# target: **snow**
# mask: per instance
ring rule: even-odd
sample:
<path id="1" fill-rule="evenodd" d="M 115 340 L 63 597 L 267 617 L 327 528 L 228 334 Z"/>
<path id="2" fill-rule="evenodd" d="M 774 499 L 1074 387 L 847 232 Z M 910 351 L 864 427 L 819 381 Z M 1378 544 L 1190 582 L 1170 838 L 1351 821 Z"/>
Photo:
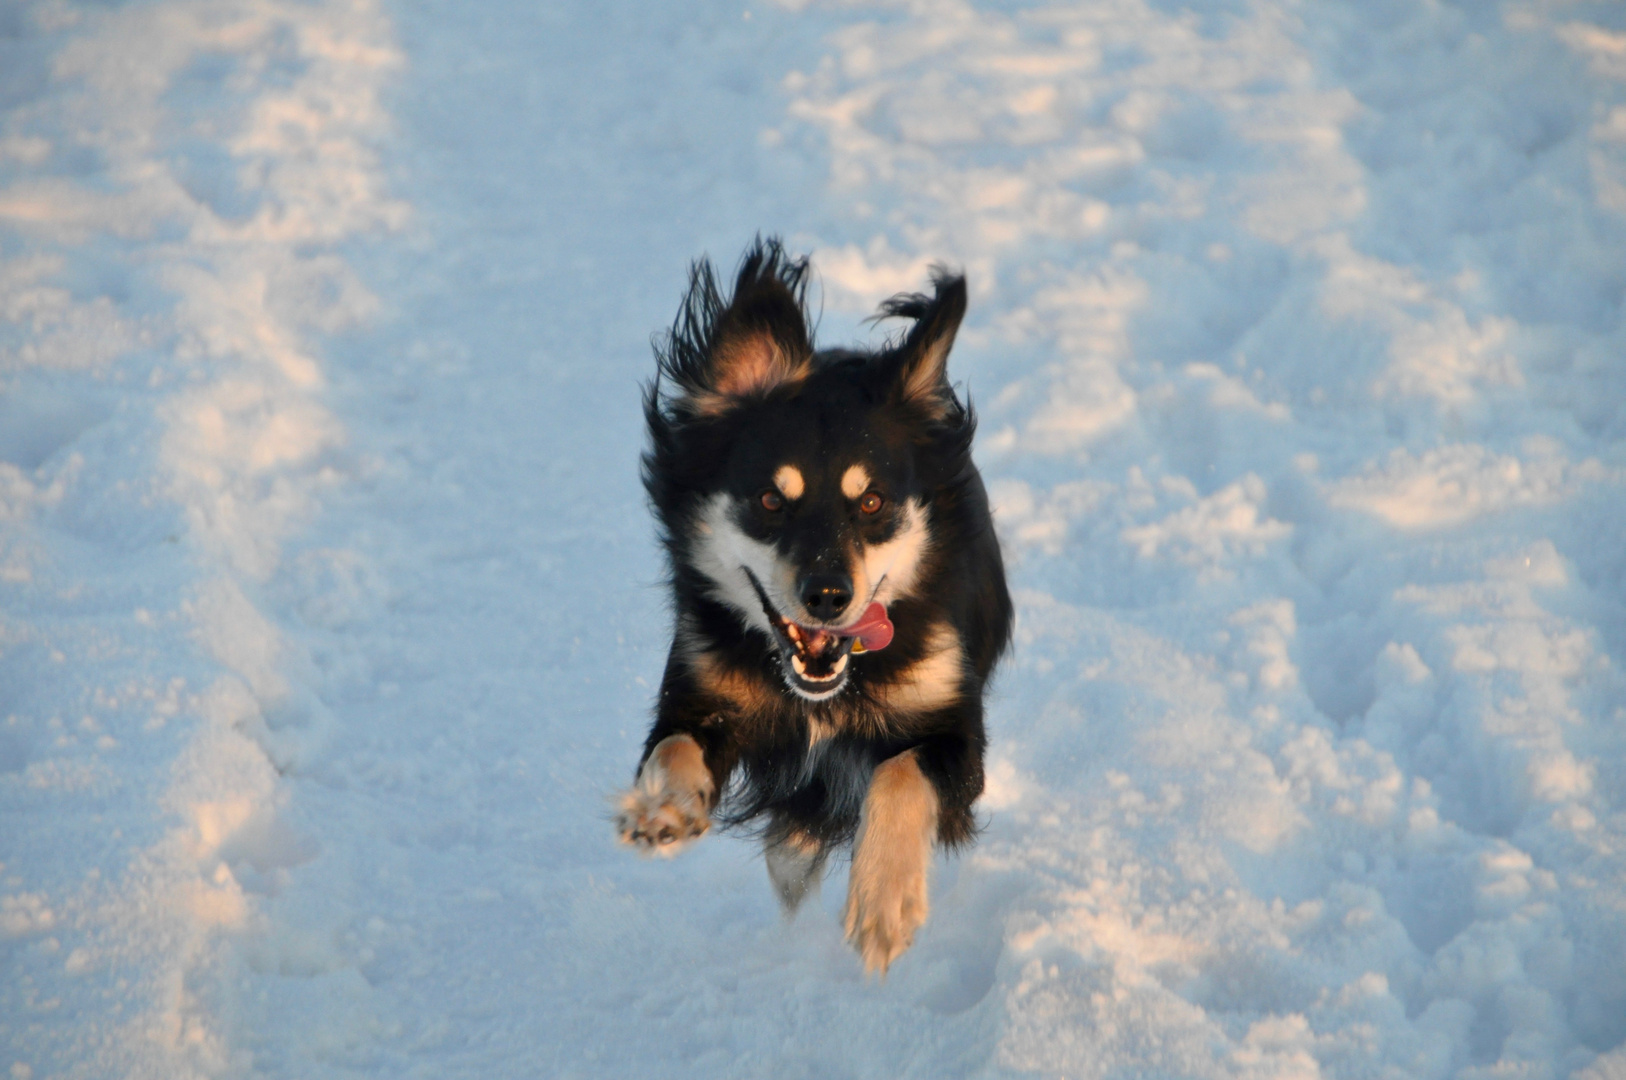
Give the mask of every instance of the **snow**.
<path id="1" fill-rule="evenodd" d="M 1626 322 L 1626 9 L 1602 0 L 910 2 L 646 5 L 253 0 L 23 1 L 0 16 L 0 1076 L 43 1077 L 768 1076 L 1626 1078 Z M 973 852 L 936 864 L 932 920 L 884 982 L 866 981 L 838 929 L 842 868 L 794 923 L 782 921 L 752 845 L 711 836 L 674 861 L 639 861 L 612 843 L 610 797 L 630 780 L 668 637 L 658 558 L 635 472 L 649 335 L 670 322 L 692 256 L 730 263 L 760 229 L 814 254 L 824 342 L 873 338 L 864 316 L 941 260 L 967 268 L 974 297 L 952 366 L 983 418 L 979 444 L 1019 603 L 1018 644 L 991 697 L 986 831 Z"/>

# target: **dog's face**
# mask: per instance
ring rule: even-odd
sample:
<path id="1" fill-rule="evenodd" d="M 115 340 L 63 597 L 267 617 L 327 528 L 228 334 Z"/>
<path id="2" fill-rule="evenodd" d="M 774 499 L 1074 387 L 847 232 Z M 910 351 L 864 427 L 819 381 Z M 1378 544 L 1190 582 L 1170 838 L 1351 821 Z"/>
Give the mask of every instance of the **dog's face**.
<path id="1" fill-rule="evenodd" d="M 929 547 L 925 493 L 921 491 L 908 429 L 883 403 L 867 399 L 863 368 L 855 361 L 818 370 L 793 394 L 746 407 L 715 491 L 706 496 L 691 524 L 692 564 L 711 581 L 713 595 L 734 610 L 744 624 L 765 633 L 778 652 L 786 684 L 804 699 L 823 700 L 836 695 L 846 683 L 851 656 L 891 637 L 884 610 L 893 600 L 912 594 Z"/>
<path id="2" fill-rule="evenodd" d="M 885 647 L 893 635 L 887 605 L 915 593 L 931 551 L 928 507 L 945 429 L 969 431 L 969 419 L 945 381 L 946 358 L 965 306 L 963 280 L 939 275 L 936 297 L 913 296 L 894 299 L 884 311 L 917 319 L 908 337 L 881 352 L 813 354 L 800 297 L 801 264 L 784 264 L 772 249 L 743 268 L 733 298 L 724 306 L 699 274 L 662 367 L 679 385 L 682 394 L 666 405 L 652 397 L 649 417 L 654 444 L 645 472 L 679 559 L 699 575 L 707 595 L 726 606 L 745 628 L 763 634 L 777 653 L 786 685 L 804 700 L 827 701 L 846 687 L 854 654 Z"/>

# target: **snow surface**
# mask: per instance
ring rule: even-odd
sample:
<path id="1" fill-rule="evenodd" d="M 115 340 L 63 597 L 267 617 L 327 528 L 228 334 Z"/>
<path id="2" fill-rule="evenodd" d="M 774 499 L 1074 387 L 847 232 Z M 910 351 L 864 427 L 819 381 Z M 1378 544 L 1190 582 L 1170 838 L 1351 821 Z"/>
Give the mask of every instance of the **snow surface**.
<path id="1" fill-rule="evenodd" d="M 1626 1079 L 1626 6 L 1582 0 L 1084 0 L 815 4 L 306 0 L 17 1 L 0 9 L 0 1062 L 8 1077 L 1314 1077 Z M 918 287 L 934 259 L 968 268 L 974 304 L 953 365 L 984 418 L 980 445 L 1020 602 L 1018 645 L 992 696 L 987 831 L 972 854 L 936 866 L 933 919 L 884 983 L 868 982 L 838 932 L 839 868 L 812 909 L 785 925 L 750 844 L 714 836 L 676 862 L 641 862 L 612 844 L 607 797 L 630 779 L 669 631 L 636 466 L 649 335 L 675 312 L 687 259 L 707 251 L 727 266 L 759 229 L 816 254 L 826 343 L 875 335 L 861 320 L 886 293 Z"/>

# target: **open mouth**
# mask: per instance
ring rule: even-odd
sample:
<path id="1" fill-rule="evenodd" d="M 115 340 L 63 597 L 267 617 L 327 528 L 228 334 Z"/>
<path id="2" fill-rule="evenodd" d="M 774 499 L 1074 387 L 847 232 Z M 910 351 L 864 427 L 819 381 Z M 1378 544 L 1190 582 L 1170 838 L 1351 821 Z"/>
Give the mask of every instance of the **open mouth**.
<path id="1" fill-rule="evenodd" d="M 846 683 L 851 655 L 884 648 L 892 639 L 892 626 L 882 605 L 872 602 L 858 621 L 851 626 L 838 628 L 804 626 L 778 612 L 755 575 L 747 568 L 742 567 L 756 592 L 774 635 L 787 684 L 802 696 L 815 700 L 823 700 L 837 693 Z"/>

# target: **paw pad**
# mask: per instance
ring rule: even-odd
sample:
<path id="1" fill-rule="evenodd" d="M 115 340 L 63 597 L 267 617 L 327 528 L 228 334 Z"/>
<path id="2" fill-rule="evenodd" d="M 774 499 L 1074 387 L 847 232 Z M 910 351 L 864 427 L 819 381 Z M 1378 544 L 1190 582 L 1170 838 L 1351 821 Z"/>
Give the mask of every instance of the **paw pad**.
<path id="1" fill-rule="evenodd" d="M 710 830 L 711 823 L 704 809 L 703 801 L 695 795 L 672 792 L 635 789 L 622 796 L 620 809 L 616 815 L 616 827 L 621 842 L 634 847 L 644 854 L 671 855 Z"/>

